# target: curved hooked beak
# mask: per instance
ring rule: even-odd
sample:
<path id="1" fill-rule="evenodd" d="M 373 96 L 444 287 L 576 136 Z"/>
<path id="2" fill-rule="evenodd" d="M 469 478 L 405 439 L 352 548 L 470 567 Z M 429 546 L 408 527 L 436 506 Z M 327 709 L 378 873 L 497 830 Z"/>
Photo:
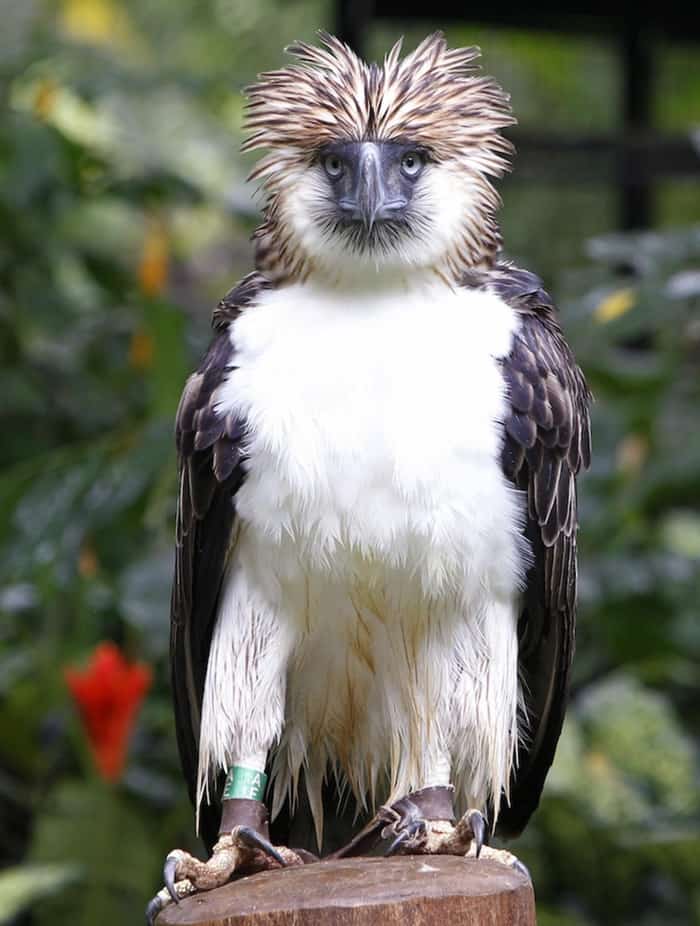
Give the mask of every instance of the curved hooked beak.
<path id="1" fill-rule="evenodd" d="M 377 218 L 381 213 L 386 201 L 386 193 L 383 181 L 381 167 L 376 152 L 371 149 L 363 153 L 359 168 L 356 192 L 356 202 L 360 216 L 368 231 L 372 229 Z"/>
<path id="2" fill-rule="evenodd" d="M 343 194 L 338 200 L 338 206 L 345 220 L 353 222 L 361 222 L 369 234 L 378 221 L 399 218 L 408 201 L 397 183 L 395 167 L 380 143 L 367 142 L 348 146 L 350 152 L 343 154 L 350 168 Z"/>

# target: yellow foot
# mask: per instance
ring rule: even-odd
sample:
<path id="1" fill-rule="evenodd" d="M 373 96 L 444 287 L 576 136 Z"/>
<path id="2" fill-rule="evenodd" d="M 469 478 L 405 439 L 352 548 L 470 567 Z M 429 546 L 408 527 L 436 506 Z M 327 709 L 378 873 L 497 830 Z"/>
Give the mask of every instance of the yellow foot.
<path id="1" fill-rule="evenodd" d="M 276 847 L 249 826 L 236 826 L 229 835 L 222 836 L 213 848 L 212 856 L 205 862 L 180 849 L 171 851 L 166 858 L 163 874 L 165 885 L 148 904 L 146 915 L 148 926 L 153 926 L 157 914 L 172 901 L 178 903 L 182 897 L 200 891 L 207 891 L 222 886 L 235 875 L 251 874 L 260 871 L 295 865 L 304 864 L 303 860 L 295 851 L 283 846 Z"/>

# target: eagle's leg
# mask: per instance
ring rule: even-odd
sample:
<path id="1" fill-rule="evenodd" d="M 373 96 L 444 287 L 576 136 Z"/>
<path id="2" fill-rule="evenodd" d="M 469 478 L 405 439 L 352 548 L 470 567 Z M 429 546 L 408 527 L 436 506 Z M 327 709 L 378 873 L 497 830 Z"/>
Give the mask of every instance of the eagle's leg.
<path id="1" fill-rule="evenodd" d="M 477 858 L 481 854 L 485 840 L 486 828 L 485 820 L 480 811 L 473 809 L 468 811 L 455 824 L 452 806 L 452 789 L 441 787 L 420 790 L 412 793 L 391 805 L 380 808 L 380 816 L 385 823 L 381 836 L 392 841 L 384 854 L 451 854 L 466 855 L 472 847 Z"/>
<path id="2" fill-rule="evenodd" d="M 152 926 L 158 913 L 172 901 L 178 903 L 181 898 L 195 892 L 212 890 L 226 883 L 235 875 L 246 875 L 265 870 L 302 864 L 311 859 L 283 846 L 273 846 L 269 839 L 268 826 L 268 810 L 259 798 L 225 798 L 222 803 L 222 815 L 219 830 L 219 839 L 213 848 L 211 857 L 205 862 L 182 850 L 173 850 L 166 858 L 163 874 L 165 886 L 149 903 L 146 912 L 147 923 Z"/>
<path id="3" fill-rule="evenodd" d="M 385 854 L 446 854 L 487 858 L 516 869 L 530 877 L 526 867 L 513 855 L 505 850 L 494 849 L 485 844 L 487 830 L 485 818 L 478 809 L 469 809 L 455 824 L 452 806 L 453 789 L 445 787 L 423 789 L 412 793 L 391 805 L 380 808 L 379 816 L 385 823 L 381 833 L 382 838 L 392 840 Z"/>
<path id="4" fill-rule="evenodd" d="M 152 926 L 158 913 L 172 901 L 179 903 L 180 899 L 192 893 L 211 890 L 228 882 L 234 874 L 239 875 L 250 874 L 264 870 L 304 863 L 299 855 L 286 847 L 275 847 L 263 836 L 250 827 L 238 824 L 229 834 L 222 835 L 214 846 L 211 857 L 205 862 L 182 850 L 174 850 L 167 855 L 163 875 L 165 887 L 158 892 L 148 905 L 146 912 L 147 923 Z"/>
<path id="5" fill-rule="evenodd" d="M 211 857 L 205 862 L 181 850 L 174 850 L 167 856 L 164 868 L 165 885 L 173 901 L 179 902 L 181 892 L 190 893 L 185 884 L 183 888 L 178 887 L 183 882 L 189 883 L 195 891 L 211 890 L 224 884 L 235 874 L 248 874 L 264 870 L 303 863 L 301 857 L 287 847 L 274 847 L 267 838 L 249 826 L 237 825 L 227 834 L 222 835 L 214 846 Z"/>

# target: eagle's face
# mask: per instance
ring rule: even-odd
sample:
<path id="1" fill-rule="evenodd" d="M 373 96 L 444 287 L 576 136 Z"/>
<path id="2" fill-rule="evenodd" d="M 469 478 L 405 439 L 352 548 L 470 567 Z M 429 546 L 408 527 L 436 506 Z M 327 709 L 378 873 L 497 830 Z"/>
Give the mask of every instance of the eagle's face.
<path id="1" fill-rule="evenodd" d="M 299 175 L 297 183 L 288 192 L 289 206 L 284 210 L 290 227 L 294 229 L 300 245 L 315 263 L 326 266 L 342 262 L 351 269 L 356 264 L 376 267 L 414 263 L 422 244 L 424 255 L 433 224 L 431 171 L 437 170 L 426 149 L 410 142 L 365 140 L 331 142 L 321 147 L 310 166 Z"/>
<path id="2" fill-rule="evenodd" d="M 326 176 L 330 193 L 327 202 L 326 220 L 349 233 L 351 242 L 371 247 L 375 230 L 386 224 L 398 235 L 410 228 L 411 204 L 420 177 L 426 165 L 427 153 L 414 145 L 383 141 L 366 141 L 362 142 L 341 142 L 324 146 L 320 149 L 318 160 Z"/>
<path id="3" fill-rule="evenodd" d="M 475 75 L 478 49 L 449 49 L 441 34 L 434 34 L 403 60 L 397 43 L 381 65 L 366 65 L 346 46 L 330 36 L 322 35 L 323 48 L 298 44 L 288 49 L 301 64 L 266 74 L 249 91 L 247 126 L 252 133 L 243 148 L 267 147 L 269 151 L 250 176 L 261 181 L 266 194 L 265 221 L 256 233 L 257 266 L 273 277 L 291 279 L 328 270 L 336 277 L 359 272 L 372 278 L 385 269 L 430 268 L 453 278 L 493 257 L 501 243 L 495 216 L 500 201 L 488 178 L 506 170 L 511 144 L 500 136 L 499 129 L 513 122 L 506 95 L 492 79 Z"/>
<path id="4" fill-rule="evenodd" d="M 400 140 L 364 140 L 360 141 L 332 141 L 320 147 L 309 162 L 291 172 L 279 202 L 280 217 L 290 234 L 290 242 L 316 267 L 339 273 L 368 272 L 371 277 L 381 270 L 415 268 L 439 265 L 461 235 L 464 224 L 475 212 L 473 205 L 477 185 L 472 176 L 455 163 L 438 159 L 424 143 Z"/>

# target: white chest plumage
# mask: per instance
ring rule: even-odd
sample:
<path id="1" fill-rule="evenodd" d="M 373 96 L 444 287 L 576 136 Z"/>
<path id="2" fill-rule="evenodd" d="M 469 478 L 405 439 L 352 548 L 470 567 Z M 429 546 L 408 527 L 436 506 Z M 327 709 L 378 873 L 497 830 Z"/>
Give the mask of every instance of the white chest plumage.
<path id="1" fill-rule="evenodd" d="M 205 694 L 202 739 L 203 766 L 228 763 L 234 755 L 276 746 L 275 802 L 278 806 L 304 767 L 313 812 L 320 819 L 320 784 L 329 763 L 343 776 L 361 801 L 403 793 L 451 774 L 462 801 L 476 804 L 506 788 L 517 739 L 517 598 L 525 563 L 520 532 L 523 502 L 503 478 L 499 462 L 505 395 L 498 360 L 509 352 L 517 317 L 496 295 L 433 284 L 388 292 L 339 292 L 301 284 L 271 291 L 232 325 L 235 367 L 216 397 L 222 411 L 235 410 L 247 423 L 247 477 L 235 500 L 240 526 L 213 645 Z"/>
<path id="2" fill-rule="evenodd" d="M 443 593 L 447 583 L 461 582 L 466 559 L 471 570 L 486 573 L 497 586 L 511 584 L 513 561 L 509 548 L 514 513 L 498 465 L 504 399 L 502 378 L 496 360 L 508 352 L 515 320 L 512 311 L 495 296 L 442 286 L 376 296 L 366 292 L 341 299 L 306 285 L 272 291 L 262 304 L 246 312 L 232 328 L 237 367 L 221 394 L 222 405 L 235 407 L 249 424 L 249 475 L 236 501 L 239 514 L 263 540 L 292 545 L 313 566 L 342 570 L 351 551 L 420 573 L 427 593 Z"/>

